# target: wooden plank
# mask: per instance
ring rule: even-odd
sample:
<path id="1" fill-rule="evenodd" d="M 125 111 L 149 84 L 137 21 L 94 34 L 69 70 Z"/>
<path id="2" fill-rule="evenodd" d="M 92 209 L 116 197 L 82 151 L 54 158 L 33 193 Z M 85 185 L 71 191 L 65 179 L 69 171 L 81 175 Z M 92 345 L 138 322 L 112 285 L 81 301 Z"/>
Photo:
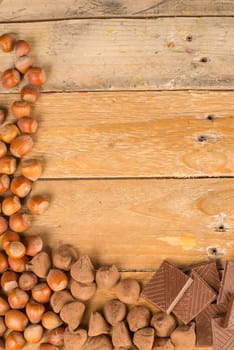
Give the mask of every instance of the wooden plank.
<path id="1" fill-rule="evenodd" d="M 234 33 L 234 22 L 232 18 L 169 18 L 147 19 L 108 19 L 104 21 L 100 19 L 59 21 L 53 22 L 0 24 L 0 32 L 16 32 L 18 37 L 27 39 L 33 46 L 32 54 L 36 59 L 37 64 L 42 65 L 48 73 L 48 81 L 45 87 L 45 91 L 136 90 L 157 90 L 206 89 L 218 90 L 234 88 L 234 47 L 233 43 Z M 0 52 L 1 72 L 9 66 L 9 56 Z"/>
<path id="2" fill-rule="evenodd" d="M 63 242 L 67 242 L 76 246 L 81 254 L 89 254 L 96 265 L 116 263 L 120 269 L 156 269 L 165 258 L 180 266 L 184 264 L 204 261 L 208 259 L 221 258 L 222 263 L 227 259 L 234 259 L 234 209 L 233 205 L 234 193 L 234 179 L 199 179 L 187 180 L 95 180 L 63 181 L 40 181 L 35 184 L 33 194 L 47 194 L 51 199 L 51 206 L 44 215 L 34 219 L 32 229 L 28 232 L 39 232 L 51 246 Z"/>
<path id="3" fill-rule="evenodd" d="M 37 104 L 33 113 L 39 121 L 39 130 L 35 138 L 35 144 L 34 151 L 27 156 L 39 158 L 45 163 L 43 178 L 129 177 L 174 177 L 207 176 L 234 176 L 234 156 L 233 152 L 234 144 L 233 134 L 234 130 L 234 92 L 139 92 L 135 93 L 121 92 L 99 93 L 43 94 Z M 0 94 L 0 104 L 8 108 L 17 95 L 6 95 Z"/>
<path id="4" fill-rule="evenodd" d="M 22 0 L 16 2 L 15 0 L 8 0 L 1 3 L 0 22 L 6 22 L 48 20 L 93 17 L 102 17 L 106 18 L 111 17 L 145 17 L 154 16 L 154 17 L 163 16 L 234 16 L 234 6 L 232 0 L 174 0 L 116 0 L 112 1 L 100 0 L 93 1 L 79 0 L 60 0 L 48 2 L 47 0 L 36 1 Z"/>

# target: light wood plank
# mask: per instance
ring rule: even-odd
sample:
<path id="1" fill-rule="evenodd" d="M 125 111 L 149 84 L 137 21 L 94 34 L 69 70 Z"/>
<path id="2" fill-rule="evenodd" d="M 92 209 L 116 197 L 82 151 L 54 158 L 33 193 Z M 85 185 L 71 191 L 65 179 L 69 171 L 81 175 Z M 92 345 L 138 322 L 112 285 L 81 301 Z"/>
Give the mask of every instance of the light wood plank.
<path id="1" fill-rule="evenodd" d="M 51 204 L 49 209 L 43 216 L 34 218 L 33 227 L 29 232 L 37 232 L 41 233 L 49 245 L 53 246 L 61 241 L 70 243 L 77 247 L 80 253 L 90 255 L 96 265 L 116 263 L 120 269 L 157 269 L 164 258 L 179 265 L 204 261 L 214 258 L 221 258 L 222 262 L 227 259 L 234 259 L 234 209 L 233 205 L 234 191 L 234 179 L 206 179 L 183 180 L 102 180 L 58 181 L 40 181 L 35 184 L 34 193 L 47 194 L 51 199 Z"/>
<path id="2" fill-rule="evenodd" d="M 130 177 L 166 177 L 205 176 L 234 176 L 234 141 L 233 137 L 234 129 L 234 92 L 139 92 L 135 93 L 119 92 L 99 93 L 44 94 L 38 102 L 33 113 L 39 121 L 39 130 L 35 138 L 35 144 L 34 151 L 27 157 L 35 157 L 43 160 L 45 169 L 43 174 L 43 178 Z M 0 104 L 8 108 L 17 95 L 6 95 L 0 94 Z M 207 117 L 214 118 L 210 121 Z"/>
<path id="3" fill-rule="evenodd" d="M 234 16 L 234 6 L 232 0 L 163 0 L 116 0 L 112 1 L 102 0 L 91 1 L 81 0 L 66 0 L 49 1 L 45 0 L 37 1 L 21 0 L 16 2 L 15 0 L 8 0 L 1 3 L 0 22 L 8 22 L 40 20 L 48 20 L 93 17 L 124 17 L 175 16 L 222 16 L 220 15 L 230 16 Z"/>
<path id="4" fill-rule="evenodd" d="M 0 32 L 16 32 L 19 37 L 29 40 L 33 47 L 32 55 L 36 58 L 36 62 L 46 68 L 48 75 L 48 81 L 45 87 L 45 91 L 116 90 L 152 90 L 209 89 L 219 90 L 226 89 L 234 89 L 234 47 L 233 43 L 234 33 L 234 22 L 232 18 L 176 18 L 138 19 L 76 20 L 36 23 L 0 24 Z M 0 52 L 1 72 L 9 66 L 9 56 Z M 186 41 L 187 36 L 192 36 L 192 41 Z"/>

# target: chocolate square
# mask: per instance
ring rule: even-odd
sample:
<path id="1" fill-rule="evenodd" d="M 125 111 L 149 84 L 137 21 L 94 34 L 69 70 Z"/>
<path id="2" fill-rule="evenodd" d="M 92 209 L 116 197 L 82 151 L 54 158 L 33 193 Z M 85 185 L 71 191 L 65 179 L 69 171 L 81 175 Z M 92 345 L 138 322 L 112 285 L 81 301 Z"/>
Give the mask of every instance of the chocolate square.
<path id="1" fill-rule="evenodd" d="M 200 264 L 198 265 L 193 267 L 192 270 L 193 271 L 194 271 L 207 282 L 208 285 L 218 292 L 220 288 L 221 283 L 218 270 L 217 267 L 216 262 L 209 262 L 207 263 Z"/>
<path id="2" fill-rule="evenodd" d="M 234 327 L 224 328 L 225 317 L 220 317 L 222 318 L 214 318 L 211 320 L 213 336 L 213 350 L 233 350 L 234 348 Z"/>
<path id="3" fill-rule="evenodd" d="M 197 316 L 195 320 L 196 324 L 196 345 L 201 347 L 206 346 L 212 346 L 213 344 L 213 337 L 212 332 L 211 319 L 217 317 L 224 316 L 226 312 L 226 308 L 225 305 L 221 304 L 217 305 L 218 304 L 210 304 L 200 313 Z"/>
<path id="4" fill-rule="evenodd" d="M 142 293 L 142 297 L 157 307 L 161 310 L 169 314 L 191 284 L 193 281 L 190 277 L 174 266 L 166 261 L 164 261 L 159 268 L 150 281 L 145 287 Z"/>
<path id="5" fill-rule="evenodd" d="M 234 292 L 234 262 L 232 261 L 227 261 L 225 265 L 224 271 L 221 282 L 221 285 L 218 298 L 217 301 L 217 303 L 221 303 L 228 304 L 229 300 L 230 300 L 231 296 Z"/>
<path id="6" fill-rule="evenodd" d="M 181 299 L 177 303 L 173 310 L 173 312 L 177 317 L 180 320 L 185 324 L 187 324 L 199 314 L 203 310 L 210 304 L 211 304 L 214 299 L 216 299 L 216 294 L 212 288 L 208 286 L 208 285 L 197 273 L 193 272 L 192 276 L 194 277 L 193 282 L 189 288 L 185 292 Z"/>
<path id="7" fill-rule="evenodd" d="M 234 295 L 233 293 L 228 304 L 227 309 L 227 313 L 225 318 L 224 327 L 234 327 Z"/>

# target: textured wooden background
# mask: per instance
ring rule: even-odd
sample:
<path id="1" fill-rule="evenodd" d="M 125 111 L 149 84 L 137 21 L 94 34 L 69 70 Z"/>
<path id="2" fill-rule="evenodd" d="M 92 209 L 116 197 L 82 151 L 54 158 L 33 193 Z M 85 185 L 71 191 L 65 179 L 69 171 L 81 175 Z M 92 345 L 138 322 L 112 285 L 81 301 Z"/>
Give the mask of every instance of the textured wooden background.
<path id="1" fill-rule="evenodd" d="M 45 215 L 36 219 L 30 232 L 40 232 L 48 243 L 69 242 L 75 245 L 81 253 L 89 253 L 96 265 L 115 263 L 128 274 L 146 282 L 165 258 L 181 266 L 188 263 L 218 259 L 220 268 L 226 259 L 234 259 L 234 64 L 234 0 L 66 0 L 48 1 L 8 0 L 0 2 L 0 33 L 11 32 L 30 41 L 36 61 L 47 69 L 48 78 L 43 95 L 35 106 L 34 114 L 40 122 L 39 132 L 35 138 L 34 156 L 42 159 L 44 166 L 43 178 L 35 184 L 34 193 L 47 193 L 51 199 L 51 206 Z M 0 89 L 0 105 L 9 106 L 17 97 L 17 89 L 10 92 Z M 13 56 L 0 53 L 0 73 L 13 63 Z M 97 295 L 92 307 L 98 308 L 111 294 Z"/>

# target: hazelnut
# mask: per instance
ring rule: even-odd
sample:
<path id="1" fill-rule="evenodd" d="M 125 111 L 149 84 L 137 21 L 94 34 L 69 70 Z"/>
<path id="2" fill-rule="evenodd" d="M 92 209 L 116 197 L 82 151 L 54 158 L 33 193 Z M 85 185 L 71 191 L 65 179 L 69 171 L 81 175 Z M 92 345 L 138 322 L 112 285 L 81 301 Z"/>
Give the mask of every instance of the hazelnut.
<path id="1" fill-rule="evenodd" d="M 44 69 L 37 67 L 31 67 L 33 68 L 29 68 L 24 77 L 25 77 L 26 81 L 31 84 L 33 85 L 40 86 L 44 84 L 46 80 L 46 75 Z"/>
<path id="2" fill-rule="evenodd" d="M 2 86 L 7 89 L 13 88 L 19 84 L 21 79 L 20 76 L 19 72 L 15 69 L 8 69 L 2 74 L 1 79 Z"/>

